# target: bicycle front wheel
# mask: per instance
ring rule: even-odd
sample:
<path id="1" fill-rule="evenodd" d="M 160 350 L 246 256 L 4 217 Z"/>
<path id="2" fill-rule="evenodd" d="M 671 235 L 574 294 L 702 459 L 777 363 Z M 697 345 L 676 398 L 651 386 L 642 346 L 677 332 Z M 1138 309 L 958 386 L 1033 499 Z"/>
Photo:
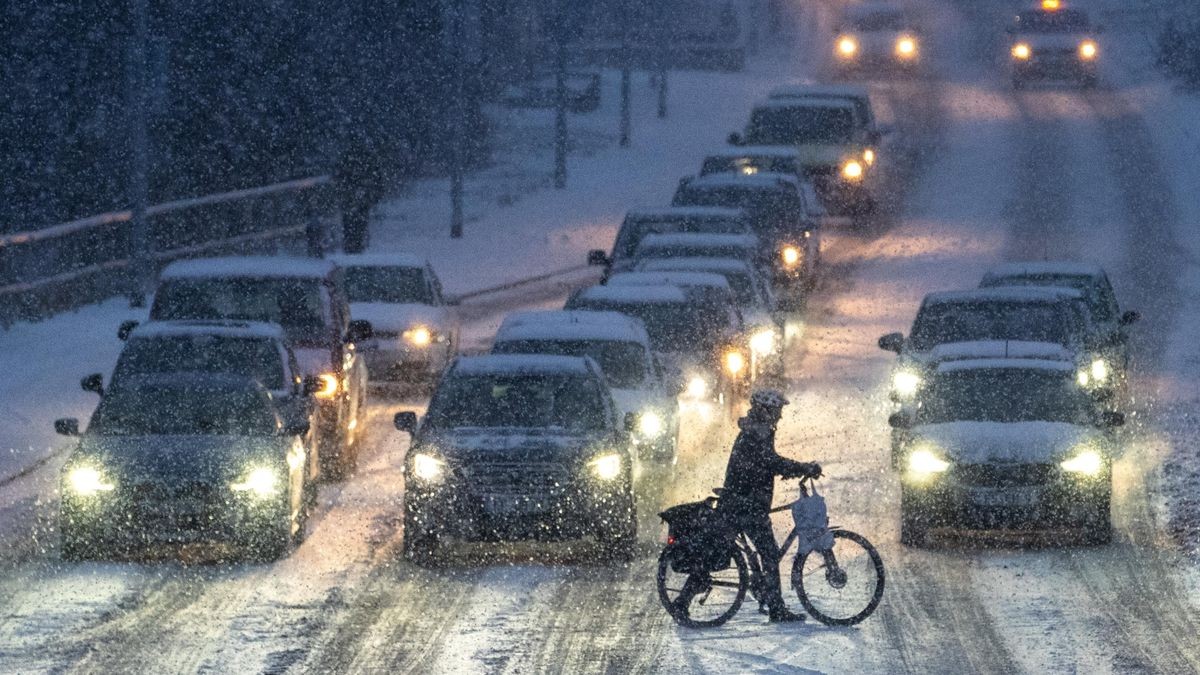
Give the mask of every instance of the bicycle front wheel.
<path id="1" fill-rule="evenodd" d="M 667 546 L 660 555 L 657 576 L 657 585 L 660 602 L 675 621 L 681 625 L 695 628 L 720 626 L 737 613 L 743 602 L 750 582 L 745 561 L 741 553 L 736 551 L 732 554 L 730 567 L 716 572 L 675 572 L 684 552 L 677 547 Z"/>
<path id="2" fill-rule="evenodd" d="M 877 607 L 882 597 L 885 581 L 885 574 L 882 559 L 874 547 L 863 536 L 844 530 L 834 530 L 833 535 L 833 547 L 827 551 L 813 550 L 798 558 L 792 569 L 792 584 L 802 605 L 808 613 L 823 624 L 843 626 L 854 625 L 868 617 Z"/>

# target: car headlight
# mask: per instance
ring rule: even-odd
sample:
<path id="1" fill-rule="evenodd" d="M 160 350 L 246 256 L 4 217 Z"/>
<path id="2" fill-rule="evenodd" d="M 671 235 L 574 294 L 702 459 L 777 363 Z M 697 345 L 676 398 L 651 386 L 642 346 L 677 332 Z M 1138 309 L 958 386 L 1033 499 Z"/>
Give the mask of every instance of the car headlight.
<path id="1" fill-rule="evenodd" d="M 892 387 L 895 394 L 904 399 L 910 399 L 915 396 L 922 382 L 922 378 L 918 373 L 907 370 L 902 370 L 896 372 L 893 376 Z"/>
<path id="2" fill-rule="evenodd" d="M 337 375 L 332 373 L 323 373 L 317 376 L 321 387 L 314 392 L 314 396 L 321 399 L 329 399 L 335 397 L 338 393 L 340 389 L 340 381 Z"/>
<path id="3" fill-rule="evenodd" d="M 739 167 L 739 172 L 743 175 L 754 175 L 758 173 L 758 169 L 756 166 L 749 164 L 744 164 Z"/>
<path id="4" fill-rule="evenodd" d="M 1012 48 L 1011 53 L 1013 58 L 1017 60 L 1028 60 L 1032 53 L 1029 45 L 1025 43 L 1017 43 Z"/>
<path id="5" fill-rule="evenodd" d="M 864 150 L 863 155 L 863 159 L 865 163 L 869 166 L 873 165 L 876 158 L 876 155 L 873 149 L 869 148 Z"/>
<path id="6" fill-rule="evenodd" d="M 109 492 L 115 489 L 115 485 L 98 469 L 91 466 L 80 466 L 73 469 L 68 473 L 67 481 L 71 491 L 80 496 L 93 496 L 101 492 Z"/>
<path id="7" fill-rule="evenodd" d="M 648 410 L 641 413 L 638 419 L 638 432 L 644 438 L 650 439 L 659 437 L 665 432 L 665 424 L 661 416 L 653 410 Z"/>
<path id="8" fill-rule="evenodd" d="M 237 492 L 249 493 L 257 497 L 265 497 L 275 494 L 278 488 L 278 476 L 277 472 L 267 467 L 257 467 L 246 473 L 243 479 L 230 485 L 231 489 Z"/>
<path id="9" fill-rule="evenodd" d="M 854 38 L 847 36 L 842 36 L 837 43 L 837 50 L 840 56 L 847 58 L 854 56 L 858 50 L 858 43 Z"/>
<path id="10" fill-rule="evenodd" d="M 415 477 L 426 482 L 436 482 L 441 480 L 444 472 L 445 466 L 444 461 L 433 455 L 426 453 L 416 453 L 412 460 L 412 472 Z"/>
<path id="11" fill-rule="evenodd" d="M 1076 378 L 1077 384 L 1082 387 L 1085 387 L 1089 385 L 1091 381 L 1091 377 L 1088 370 L 1084 370 L 1080 369 L 1082 370 L 1077 371 Z"/>
<path id="12" fill-rule="evenodd" d="M 1078 52 L 1081 59 L 1087 61 L 1094 60 L 1098 55 L 1098 45 L 1093 41 L 1087 40 L 1080 43 Z"/>
<path id="13" fill-rule="evenodd" d="M 1097 384 L 1107 381 L 1110 373 L 1109 367 L 1107 363 L 1104 359 L 1096 359 L 1092 361 L 1090 368 L 1090 376 L 1092 381 Z"/>
<path id="14" fill-rule="evenodd" d="M 729 350 L 724 354 L 723 363 L 726 371 L 731 375 L 735 376 L 741 373 L 746 367 L 746 360 L 742 352 L 735 350 Z"/>
<path id="15" fill-rule="evenodd" d="M 935 474 L 943 473 L 949 469 L 951 463 L 941 458 L 932 448 L 920 448 L 915 450 L 909 455 L 907 464 L 910 474 L 920 478 L 928 478 Z"/>
<path id="16" fill-rule="evenodd" d="M 762 356 L 768 355 L 774 353 L 777 343 L 777 336 L 775 330 L 768 328 L 762 328 L 754 333 L 749 340 L 749 345 L 752 351 L 756 354 Z"/>
<path id="17" fill-rule="evenodd" d="M 848 160 L 842 165 L 841 172 L 842 177 L 851 181 L 856 181 L 862 178 L 864 172 L 864 168 L 862 164 L 856 160 Z"/>
<path id="18" fill-rule="evenodd" d="M 424 347 L 429 345 L 433 340 L 433 333 L 428 327 L 422 326 L 417 326 L 407 330 L 402 333 L 403 338 L 412 345 L 419 347 Z"/>
<path id="19" fill-rule="evenodd" d="M 602 480 L 609 481 L 616 479 L 620 476 L 622 467 L 622 459 L 620 455 L 615 453 L 609 453 L 594 458 L 589 464 L 591 468 L 593 475 Z"/>
<path id="20" fill-rule="evenodd" d="M 1103 469 L 1104 463 L 1103 459 L 1097 451 L 1092 449 L 1084 449 L 1076 454 L 1072 457 L 1060 463 L 1060 467 L 1067 472 L 1074 473 L 1090 477 L 1094 477 L 1099 475 Z"/>
<path id="21" fill-rule="evenodd" d="M 916 55 L 917 47 L 916 39 L 910 36 L 906 36 L 900 38 L 896 43 L 895 48 L 896 54 L 902 58 L 910 58 Z"/>
<path id="22" fill-rule="evenodd" d="M 703 377 L 699 375 L 695 375 L 690 378 L 685 389 L 685 393 L 688 398 L 695 399 L 703 399 L 707 397 L 709 392 L 709 385 L 707 380 Z"/>
<path id="23" fill-rule="evenodd" d="M 780 250 L 780 257 L 782 262 L 785 267 L 792 268 L 796 267 L 800 263 L 802 255 L 801 251 L 797 246 L 791 245 L 785 245 Z"/>

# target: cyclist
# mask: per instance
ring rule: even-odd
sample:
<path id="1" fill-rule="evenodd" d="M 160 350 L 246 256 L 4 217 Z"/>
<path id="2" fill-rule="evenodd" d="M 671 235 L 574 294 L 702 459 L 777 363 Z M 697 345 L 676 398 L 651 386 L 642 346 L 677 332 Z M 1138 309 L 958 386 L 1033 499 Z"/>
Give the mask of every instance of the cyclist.
<path id="1" fill-rule="evenodd" d="M 765 585 L 760 602 L 765 605 L 771 622 L 804 621 L 805 615 L 788 610 L 782 597 L 779 570 L 781 554 L 775 538 L 769 514 L 772 504 L 775 477 L 796 478 L 821 476 L 821 467 L 818 463 L 799 462 L 782 457 L 776 453 L 774 445 L 775 431 L 782 414 L 782 408 L 790 402 L 778 391 L 763 389 L 752 393 L 748 414 L 738 421 L 740 432 L 733 446 L 717 510 L 724 522 L 736 532 L 744 532 L 753 544 L 761 559 Z"/>

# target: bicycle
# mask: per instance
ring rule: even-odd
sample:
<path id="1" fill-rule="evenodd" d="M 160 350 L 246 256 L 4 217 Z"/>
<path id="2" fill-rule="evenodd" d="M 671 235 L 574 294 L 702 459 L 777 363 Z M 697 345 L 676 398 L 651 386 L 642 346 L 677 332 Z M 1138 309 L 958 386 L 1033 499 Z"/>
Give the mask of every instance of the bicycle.
<path id="1" fill-rule="evenodd" d="M 730 537 L 715 509 L 718 497 L 709 497 L 705 501 L 673 507 L 660 514 L 669 527 L 668 541 L 659 558 L 657 581 L 660 602 L 676 622 L 687 627 L 713 627 L 722 625 L 738 612 L 748 591 L 761 605 L 765 599 L 761 589 L 764 583 L 761 560 L 743 532 Z M 823 498 L 816 491 L 811 478 L 799 481 L 800 499 L 772 509 L 771 513 L 792 509 L 794 525 L 780 548 L 782 560 L 794 542 L 797 546 L 790 581 L 804 610 L 822 624 L 836 626 L 854 626 L 870 616 L 881 602 L 885 581 L 884 565 L 878 552 L 865 537 L 837 526 L 829 527 Z"/>

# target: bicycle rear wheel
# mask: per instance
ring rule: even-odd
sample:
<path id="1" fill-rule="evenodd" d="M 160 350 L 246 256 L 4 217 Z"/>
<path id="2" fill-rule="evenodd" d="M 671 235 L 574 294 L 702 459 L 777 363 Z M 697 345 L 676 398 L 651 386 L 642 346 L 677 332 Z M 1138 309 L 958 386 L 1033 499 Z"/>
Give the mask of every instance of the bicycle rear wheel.
<path id="1" fill-rule="evenodd" d="M 792 572 L 792 583 L 802 605 L 808 613 L 823 624 L 844 626 L 857 624 L 869 616 L 877 607 L 882 597 L 885 581 L 885 574 L 882 559 L 874 547 L 863 536 L 844 530 L 834 530 L 833 545 L 829 551 L 810 551 L 796 560 Z"/>
<path id="2" fill-rule="evenodd" d="M 680 559 L 683 553 L 678 547 L 668 546 L 660 553 L 657 576 L 657 585 L 660 602 L 673 619 L 681 625 L 694 628 L 720 626 L 737 613 L 743 602 L 750 582 L 745 561 L 740 552 L 732 554 L 732 565 L 727 569 L 714 572 L 683 573 L 674 571 L 673 563 Z"/>

